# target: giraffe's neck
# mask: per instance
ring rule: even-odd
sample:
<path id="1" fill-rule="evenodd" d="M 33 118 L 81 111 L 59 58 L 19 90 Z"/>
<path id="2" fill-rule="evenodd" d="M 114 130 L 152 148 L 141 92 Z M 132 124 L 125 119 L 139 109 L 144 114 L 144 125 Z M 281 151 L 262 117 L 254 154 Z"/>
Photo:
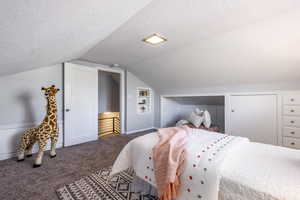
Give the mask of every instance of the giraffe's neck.
<path id="1" fill-rule="evenodd" d="M 45 119 L 45 120 L 49 122 L 50 120 L 51 122 L 56 124 L 57 122 L 57 107 L 56 100 L 55 96 L 52 96 L 47 98 L 47 113 Z"/>

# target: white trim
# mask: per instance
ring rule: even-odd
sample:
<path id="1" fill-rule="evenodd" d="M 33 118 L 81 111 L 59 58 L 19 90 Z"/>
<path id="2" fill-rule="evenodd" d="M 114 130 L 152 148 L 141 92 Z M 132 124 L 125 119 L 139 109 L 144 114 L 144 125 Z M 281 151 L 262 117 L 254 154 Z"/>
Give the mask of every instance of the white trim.
<path id="1" fill-rule="evenodd" d="M 131 134 L 145 131 L 153 129 L 158 129 L 155 127 L 149 127 L 151 128 L 139 129 L 125 132 L 127 133 L 125 134 Z"/>
<path id="2" fill-rule="evenodd" d="M 272 95 L 287 94 L 291 93 L 296 94 L 300 94 L 300 91 L 298 90 L 271 90 L 267 91 L 252 92 L 254 91 L 248 92 L 234 92 L 208 93 L 203 92 L 203 93 L 177 94 L 173 94 L 167 95 L 169 94 L 163 95 L 160 96 L 165 98 L 172 97 L 189 97 L 206 96 L 224 96 L 229 95 L 233 96 L 237 95 L 241 96 L 242 95 Z"/>
<path id="3" fill-rule="evenodd" d="M 37 126 L 42 122 L 29 122 L 25 123 L 20 123 L 12 124 L 0 125 L 0 134 L 2 130 L 5 131 L 12 129 L 30 128 L 33 127 Z M 63 122 L 64 121 L 60 120 L 59 119 L 58 124 L 63 124 Z"/>
<path id="4" fill-rule="evenodd" d="M 227 94 L 225 93 L 197 93 L 195 94 L 181 94 L 165 95 L 159 95 L 163 98 L 174 97 L 196 97 L 200 96 L 198 97 L 205 96 L 224 96 Z"/>

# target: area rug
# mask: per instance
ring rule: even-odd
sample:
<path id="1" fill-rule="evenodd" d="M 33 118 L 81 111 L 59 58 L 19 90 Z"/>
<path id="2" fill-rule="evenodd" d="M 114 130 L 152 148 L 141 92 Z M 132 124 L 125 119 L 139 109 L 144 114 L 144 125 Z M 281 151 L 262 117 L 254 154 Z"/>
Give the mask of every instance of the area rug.
<path id="1" fill-rule="evenodd" d="M 60 200 L 157 200 L 157 198 L 150 195 L 143 195 L 136 193 L 130 192 L 132 180 L 133 180 L 134 171 L 131 168 L 114 176 L 109 178 L 110 171 L 111 173 L 111 168 L 104 168 L 88 176 L 82 178 L 57 190 L 57 193 Z"/>

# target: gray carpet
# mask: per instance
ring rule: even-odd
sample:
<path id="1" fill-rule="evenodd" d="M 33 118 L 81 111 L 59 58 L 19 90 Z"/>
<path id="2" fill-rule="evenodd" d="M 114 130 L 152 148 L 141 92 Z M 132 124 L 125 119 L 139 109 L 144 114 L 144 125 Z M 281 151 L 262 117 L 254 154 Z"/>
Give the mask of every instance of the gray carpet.
<path id="1" fill-rule="evenodd" d="M 35 156 L 28 158 L 23 162 L 17 163 L 15 159 L 11 159 L 0 161 L 0 200 L 19 200 L 23 199 L 38 200 L 53 200 L 58 199 L 55 191 L 66 184 L 73 182 L 98 170 L 112 165 L 117 156 L 126 143 L 136 137 L 147 133 L 145 132 L 137 134 L 133 134 L 129 136 L 117 136 L 101 139 L 101 140 L 59 149 L 57 151 L 57 157 L 53 159 L 49 159 L 49 152 L 46 152 L 44 158 L 42 167 L 38 168 L 32 168 Z"/>

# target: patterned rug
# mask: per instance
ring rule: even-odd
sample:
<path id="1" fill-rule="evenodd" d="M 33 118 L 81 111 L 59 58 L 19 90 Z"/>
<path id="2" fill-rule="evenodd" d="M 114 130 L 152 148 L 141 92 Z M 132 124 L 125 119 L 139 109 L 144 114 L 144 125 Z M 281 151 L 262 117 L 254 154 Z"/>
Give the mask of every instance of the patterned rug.
<path id="1" fill-rule="evenodd" d="M 154 197 L 149 195 L 141 195 L 137 193 L 130 192 L 131 184 L 133 179 L 134 171 L 129 169 L 116 175 L 109 179 L 108 178 L 112 168 L 104 168 L 97 172 L 90 175 L 91 176 L 84 177 L 79 180 L 65 186 L 57 190 L 57 193 L 60 200 L 158 200 Z"/>

